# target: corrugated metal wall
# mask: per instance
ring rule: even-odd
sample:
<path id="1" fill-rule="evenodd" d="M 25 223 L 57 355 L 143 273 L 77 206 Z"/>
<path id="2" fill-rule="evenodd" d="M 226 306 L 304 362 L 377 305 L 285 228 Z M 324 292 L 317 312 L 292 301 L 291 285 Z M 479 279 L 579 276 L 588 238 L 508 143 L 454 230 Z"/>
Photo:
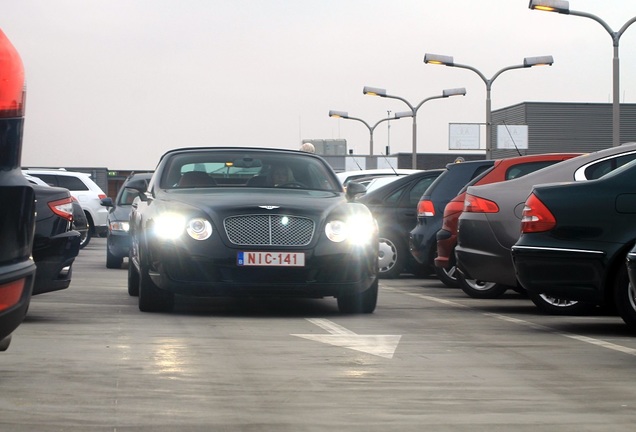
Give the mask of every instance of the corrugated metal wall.
<path id="1" fill-rule="evenodd" d="M 526 154 L 536 154 L 554 152 L 591 152 L 612 146 L 612 103 L 601 104 L 587 103 L 559 103 L 525 102 L 520 104 L 493 111 L 492 115 L 493 125 L 493 143 L 496 143 L 496 125 L 502 124 L 515 125 L 528 125 L 528 149 L 522 152 Z M 636 141 L 636 104 L 621 104 L 621 143 Z M 514 150 L 499 150 L 493 149 L 492 157 L 497 158 L 513 156 L 517 154 Z"/>

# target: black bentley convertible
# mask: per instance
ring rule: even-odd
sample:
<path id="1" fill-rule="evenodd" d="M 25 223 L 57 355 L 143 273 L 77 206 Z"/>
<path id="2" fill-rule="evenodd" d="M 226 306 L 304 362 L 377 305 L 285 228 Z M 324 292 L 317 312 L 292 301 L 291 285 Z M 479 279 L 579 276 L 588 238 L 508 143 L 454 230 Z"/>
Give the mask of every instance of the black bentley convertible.
<path id="1" fill-rule="evenodd" d="M 163 155 L 146 190 L 139 190 L 141 197 L 134 202 L 130 220 L 131 246 L 128 281 L 129 295 L 139 295 L 139 308 L 143 311 L 165 311 L 173 309 L 175 294 L 206 297 L 231 296 L 305 297 L 310 298 L 335 297 L 342 313 L 372 313 L 376 306 L 378 291 L 378 241 L 377 224 L 366 206 L 353 201 L 354 194 L 365 191 L 362 185 L 350 184 L 346 193 L 330 166 L 319 156 L 301 151 L 248 148 L 184 148 L 170 151 Z"/>

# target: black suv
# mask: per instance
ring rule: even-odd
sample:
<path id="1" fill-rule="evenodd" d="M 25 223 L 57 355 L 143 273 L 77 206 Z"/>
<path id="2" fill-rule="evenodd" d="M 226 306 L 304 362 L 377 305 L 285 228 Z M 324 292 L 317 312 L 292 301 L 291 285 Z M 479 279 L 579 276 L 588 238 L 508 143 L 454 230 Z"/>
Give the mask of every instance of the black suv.
<path id="1" fill-rule="evenodd" d="M 24 69 L 19 55 L 4 33 L 0 29 L 0 202 L 4 203 L 0 212 L 0 299 L 0 351 L 6 350 L 10 343 L 11 334 L 21 323 L 26 313 L 30 301 L 36 268 L 31 256 L 35 224 L 35 201 L 34 190 L 21 173 L 21 155 L 24 118 Z"/>
<path id="2" fill-rule="evenodd" d="M 420 273 L 426 273 L 430 274 L 434 272 L 434 261 L 437 251 L 437 241 L 436 234 L 441 229 L 445 205 L 458 194 L 462 187 L 479 175 L 493 166 L 495 160 L 479 160 L 459 163 L 450 163 L 446 165 L 446 169 L 429 187 L 421 197 L 417 207 L 417 224 L 411 231 L 409 237 L 409 246 L 411 254 L 422 267 Z"/>

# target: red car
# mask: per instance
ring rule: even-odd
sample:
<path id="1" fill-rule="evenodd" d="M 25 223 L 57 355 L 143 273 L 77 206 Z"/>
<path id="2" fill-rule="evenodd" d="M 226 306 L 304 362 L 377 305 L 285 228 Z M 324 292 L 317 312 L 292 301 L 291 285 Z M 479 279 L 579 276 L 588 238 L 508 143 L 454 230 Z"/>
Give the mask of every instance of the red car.
<path id="1" fill-rule="evenodd" d="M 452 287 L 458 287 L 456 275 L 455 256 L 454 252 L 457 241 L 457 234 L 458 220 L 463 210 L 465 194 L 468 186 L 495 183 L 517 178 L 558 162 L 572 158 L 580 155 L 580 153 L 551 153 L 545 154 L 521 156 L 496 160 L 493 167 L 474 179 L 461 190 L 459 194 L 446 205 L 443 217 L 442 227 L 437 234 L 437 256 L 434 261 L 436 274 L 445 285 Z"/>

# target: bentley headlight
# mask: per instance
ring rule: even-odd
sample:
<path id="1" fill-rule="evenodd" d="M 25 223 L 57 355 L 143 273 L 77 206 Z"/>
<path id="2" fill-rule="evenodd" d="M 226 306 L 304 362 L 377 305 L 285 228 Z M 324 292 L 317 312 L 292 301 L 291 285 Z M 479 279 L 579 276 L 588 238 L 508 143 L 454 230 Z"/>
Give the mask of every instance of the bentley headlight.
<path id="1" fill-rule="evenodd" d="M 186 225 L 186 218 L 181 215 L 173 213 L 167 213 L 156 217 L 154 225 L 154 234 L 158 237 L 165 240 L 173 240 L 181 236 L 185 229 Z"/>
<path id="2" fill-rule="evenodd" d="M 325 228 L 325 235 L 332 241 L 338 243 L 346 240 L 351 243 L 357 245 L 365 245 L 370 243 L 374 237 L 374 235 L 377 231 L 377 225 L 374 219 L 369 215 L 350 215 L 345 221 L 341 220 L 333 220 L 328 223 Z"/>
<path id="3" fill-rule="evenodd" d="M 205 219 L 201 218 L 194 218 L 189 221 L 187 226 L 186 231 L 193 239 L 198 240 L 204 240 L 210 237 L 212 233 L 212 227 L 209 221 Z"/>

